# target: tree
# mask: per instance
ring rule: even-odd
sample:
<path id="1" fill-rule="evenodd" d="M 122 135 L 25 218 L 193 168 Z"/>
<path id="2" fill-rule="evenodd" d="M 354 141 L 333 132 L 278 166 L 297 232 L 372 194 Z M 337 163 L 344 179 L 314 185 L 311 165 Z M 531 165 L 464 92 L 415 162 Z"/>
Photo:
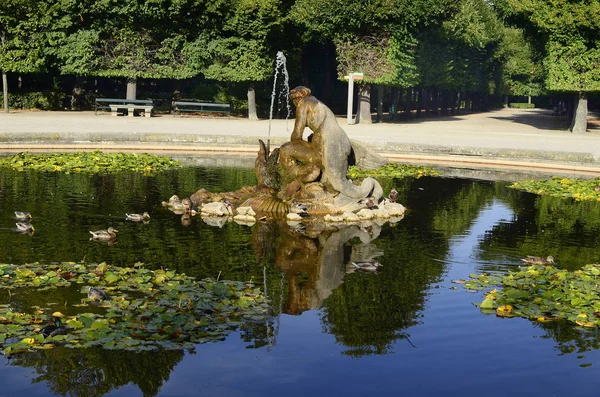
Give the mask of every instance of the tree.
<path id="1" fill-rule="evenodd" d="M 40 2 L 33 0 L 5 0 L 0 8 L 0 69 L 2 73 L 4 109 L 8 113 L 8 98 L 7 73 L 11 72 L 20 73 L 27 73 L 38 72 L 46 68 L 47 56 L 47 47 L 52 35 L 48 27 L 51 23 L 51 15 L 56 5 L 55 3 Z M 63 26 L 64 20 L 58 19 L 53 22 L 58 27 Z"/>
<path id="2" fill-rule="evenodd" d="M 584 133 L 587 128 L 587 93 L 600 91 L 600 2 L 596 0 L 587 1 L 579 0 L 575 1 L 515 0 L 501 0 L 497 5 L 514 23 L 524 28 L 538 45 L 544 49 L 545 85 L 548 90 L 573 93 L 575 100 L 575 107 L 570 128 L 573 133 Z"/>
<path id="3" fill-rule="evenodd" d="M 364 79 L 361 83 L 359 95 L 359 119 L 363 122 L 370 122 L 370 84 L 376 84 L 406 87 L 417 84 L 419 80 L 415 57 L 416 34 L 422 26 L 435 22 L 456 6 L 452 3 L 442 0 L 422 0 L 418 1 L 400 0 L 378 0 L 366 2 L 358 0 L 343 1 L 297 0 L 291 12 L 291 19 L 324 40 L 332 40 L 336 45 L 338 68 L 338 77 L 342 78 L 350 72 L 364 72 Z"/>
<path id="4" fill-rule="evenodd" d="M 222 10 L 225 0 L 208 1 L 198 0 L 181 0 L 175 1 L 157 0 L 129 1 L 117 6 L 112 2 L 97 0 L 91 0 L 89 4 L 79 3 L 63 10 L 66 16 L 72 21 L 64 39 L 56 43 L 55 53 L 59 60 L 61 72 L 67 74 L 113 77 L 126 77 L 128 82 L 127 99 L 135 99 L 136 94 L 135 90 L 137 78 L 164 78 L 181 79 L 193 77 L 199 73 L 198 54 L 199 49 L 194 42 L 198 34 L 217 29 L 218 20 L 222 17 Z"/>
<path id="5" fill-rule="evenodd" d="M 248 111 L 250 120 L 258 120 L 255 95 L 254 83 L 267 80 L 272 76 L 276 50 L 272 45 L 277 42 L 277 37 L 281 32 L 283 19 L 280 9 L 280 2 L 276 0 L 232 0 L 222 28 L 215 36 L 202 38 L 206 47 L 206 62 L 208 66 L 201 71 L 208 78 L 223 81 L 248 83 Z"/>

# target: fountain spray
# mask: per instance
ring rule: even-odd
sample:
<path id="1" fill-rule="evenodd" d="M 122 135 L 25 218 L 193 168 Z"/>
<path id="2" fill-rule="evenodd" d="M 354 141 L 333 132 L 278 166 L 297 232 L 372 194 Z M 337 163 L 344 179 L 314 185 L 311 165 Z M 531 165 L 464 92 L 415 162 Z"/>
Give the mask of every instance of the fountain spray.
<path id="1" fill-rule="evenodd" d="M 291 108 L 289 98 L 289 77 L 286 65 L 286 58 L 282 51 L 278 51 L 276 57 L 275 63 L 274 80 L 272 92 L 270 109 L 268 133 L 267 144 L 267 157 L 270 153 L 270 144 L 271 122 L 273 118 L 273 112 L 275 100 L 277 96 L 277 80 L 280 68 L 284 78 L 283 83 L 283 89 L 279 95 L 286 97 L 285 98 L 287 108 L 286 123 L 286 131 L 289 131 L 287 123 L 291 113 Z M 278 105 L 282 99 L 278 98 Z"/>

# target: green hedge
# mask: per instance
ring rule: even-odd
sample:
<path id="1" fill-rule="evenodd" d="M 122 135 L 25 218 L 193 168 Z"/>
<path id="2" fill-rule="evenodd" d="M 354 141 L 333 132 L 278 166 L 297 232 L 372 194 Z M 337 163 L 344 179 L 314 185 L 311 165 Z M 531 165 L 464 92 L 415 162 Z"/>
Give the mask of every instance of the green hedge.
<path id="1" fill-rule="evenodd" d="M 531 103 L 510 103 L 509 106 L 511 108 L 519 108 L 530 109 L 535 108 L 535 104 Z"/>
<path id="2" fill-rule="evenodd" d="M 61 92 L 53 92 L 48 91 L 44 92 L 9 93 L 8 97 L 9 101 L 9 108 L 18 109 L 30 109 L 53 110 L 63 109 L 63 103 L 65 98 L 65 94 Z M 0 106 L 3 106 L 3 96 L 0 92 Z"/>

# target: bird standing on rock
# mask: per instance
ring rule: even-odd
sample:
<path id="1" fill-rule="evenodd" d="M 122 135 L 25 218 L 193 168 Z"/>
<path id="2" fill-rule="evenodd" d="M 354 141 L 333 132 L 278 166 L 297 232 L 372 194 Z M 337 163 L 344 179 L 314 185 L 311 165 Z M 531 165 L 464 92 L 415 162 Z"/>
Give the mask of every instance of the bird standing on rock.
<path id="1" fill-rule="evenodd" d="M 311 215 L 308 212 L 308 206 L 304 204 L 297 201 L 293 201 L 290 207 L 290 208 L 289 212 L 297 214 L 302 217 L 307 217 Z"/>
<path id="2" fill-rule="evenodd" d="M 394 188 L 392 188 L 389 194 L 389 198 L 390 202 L 395 203 L 397 203 L 396 202 L 398 198 L 398 193 L 396 189 Z"/>

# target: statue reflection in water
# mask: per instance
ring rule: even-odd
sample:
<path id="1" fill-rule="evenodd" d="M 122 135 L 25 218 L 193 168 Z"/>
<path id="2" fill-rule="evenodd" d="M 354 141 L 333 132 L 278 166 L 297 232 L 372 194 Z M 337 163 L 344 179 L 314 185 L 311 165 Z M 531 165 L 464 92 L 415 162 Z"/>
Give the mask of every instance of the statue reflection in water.
<path id="1" fill-rule="evenodd" d="M 262 262 L 265 258 L 274 257 L 275 265 L 284 272 L 288 287 L 288 295 L 283 312 L 287 314 L 299 314 L 304 311 L 318 308 L 343 281 L 349 264 L 353 262 L 374 262 L 383 252 L 372 243 L 379 235 L 381 227 L 376 223 L 340 225 L 336 227 L 318 223 L 303 225 L 269 222 L 271 223 L 257 223 L 253 231 L 253 239 L 258 263 Z M 360 242 L 350 245 L 346 243 L 355 239 Z"/>

